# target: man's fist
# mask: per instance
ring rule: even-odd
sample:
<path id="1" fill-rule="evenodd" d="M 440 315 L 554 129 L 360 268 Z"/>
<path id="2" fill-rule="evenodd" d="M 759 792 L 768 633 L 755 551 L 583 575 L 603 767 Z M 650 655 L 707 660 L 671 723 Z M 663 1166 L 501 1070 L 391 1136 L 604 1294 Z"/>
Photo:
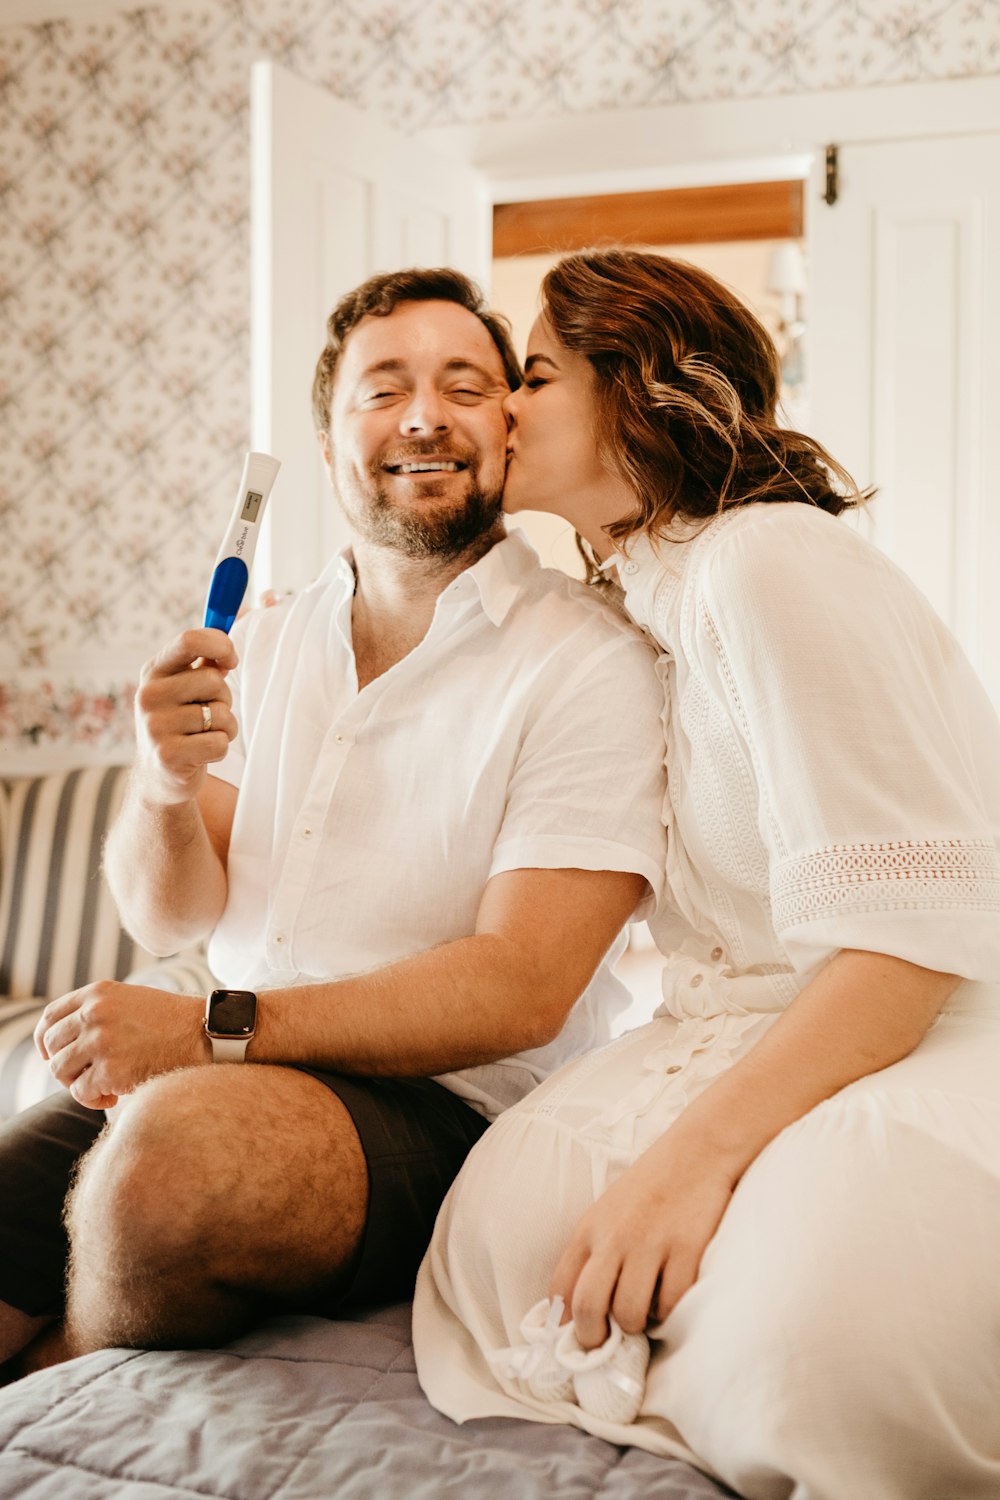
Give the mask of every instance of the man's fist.
<path id="1" fill-rule="evenodd" d="M 143 667 L 135 700 L 138 751 L 136 771 L 137 786 L 144 800 L 166 806 L 192 800 L 202 788 L 208 764 L 223 760 L 238 730 L 225 677 L 238 661 L 230 637 L 218 629 L 200 628 L 183 632 Z"/>

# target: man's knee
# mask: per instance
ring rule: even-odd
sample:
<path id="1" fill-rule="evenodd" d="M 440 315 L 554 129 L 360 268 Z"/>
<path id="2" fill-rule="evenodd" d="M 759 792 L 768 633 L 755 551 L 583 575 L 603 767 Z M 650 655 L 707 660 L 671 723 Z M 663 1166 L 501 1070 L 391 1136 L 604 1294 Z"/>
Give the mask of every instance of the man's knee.
<path id="1" fill-rule="evenodd" d="M 356 1252 L 365 1224 L 367 1185 L 363 1153 L 344 1106 L 317 1081 L 291 1069 L 252 1067 L 187 1070 L 152 1080 L 126 1100 L 112 1127 L 84 1163 L 67 1205 L 71 1250 L 69 1321 L 77 1331 L 86 1323 L 88 1347 L 112 1341 L 147 1344 L 161 1339 L 149 1330 L 168 1326 L 176 1331 L 187 1319 L 211 1324 L 210 1308 L 222 1308 L 224 1328 L 231 1329 L 230 1313 L 265 1303 L 294 1303 L 336 1283 Z"/>
<path id="2" fill-rule="evenodd" d="M 67 1221 L 74 1257 L 92 1253 L 103 1265 L 115 1265 L 120 1259 L 137 1268 L 150 1253 L 161 1257 L 180 1250 L 200 1230 L 210 1206 L 206 1201 L 204 1168 L 206 1121 L 198 1118 L 197 1096 L 185 1074 L 173 1074 L 151 1081 L 122 1103 L 112 1126 L 83 1161 L 67 1201 Z"/>

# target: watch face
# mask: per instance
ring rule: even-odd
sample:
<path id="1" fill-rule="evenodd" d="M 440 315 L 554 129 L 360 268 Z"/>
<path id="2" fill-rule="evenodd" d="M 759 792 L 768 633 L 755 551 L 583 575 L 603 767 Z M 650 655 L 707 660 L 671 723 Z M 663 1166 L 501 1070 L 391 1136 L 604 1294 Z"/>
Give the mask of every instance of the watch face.
<path id="1" fill-rule="evenodd" d="M 247 1037 L 252 1036 L 255 1026 L 257 1000 L 255 993 L 235 990 L 215 990 L 210 997 L 206 1024 L 209 1033 L 225 1037 Z"/>

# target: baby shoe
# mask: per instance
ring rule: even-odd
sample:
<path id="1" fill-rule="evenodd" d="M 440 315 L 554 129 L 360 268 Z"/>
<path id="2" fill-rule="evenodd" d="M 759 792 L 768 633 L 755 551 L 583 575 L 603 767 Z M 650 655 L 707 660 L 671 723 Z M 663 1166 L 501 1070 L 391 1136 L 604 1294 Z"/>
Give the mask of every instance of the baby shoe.
<path id="1" fill-rule="evenodd" d="M 644 1334 L 625 1334 L 614 1318 L 609 1317 L 610 1333 L 602 1345 L 590 1350 L 583 1349 L 577 1340 L 572 1322 L 562 1329 L 555 1350 L 556 1361 L 566 1372 L 571 1372 L 576 1402 L 587 1413 L 606 1421 L 627 1425 L 634 1421 L 641 1407 L 650 1355 L 648 1339 Z"/>
<path id="2" fill-rule="evenodd" d="M 561 1296 L 551 1300 L 543 1299 L 534 1305 L 521 1321 L 520 1331 L 526 1343 L 490 1353 L 489 1360 L 497 1372 L 512 1380 L 517 1380 L 526 1393 L 538 1400 L 549 1402 L 573 1399 L 573 1375 L 557 1361 L 556 1347 L 561 1335 L 560 1323 L 565 1305 Z"/>

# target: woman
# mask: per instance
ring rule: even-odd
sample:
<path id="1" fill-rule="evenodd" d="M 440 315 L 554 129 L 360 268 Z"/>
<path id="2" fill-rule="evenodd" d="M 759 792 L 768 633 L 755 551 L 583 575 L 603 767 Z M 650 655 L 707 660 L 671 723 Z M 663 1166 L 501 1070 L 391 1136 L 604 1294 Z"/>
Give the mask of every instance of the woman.
<path id="1" fill-rule="evenodd" d="M 576 1423 L 610 1439 L 688 1458 L 749 1496 L 826 1500 L 936 1500 L 1000 1494 L 1000 854 L 1000 724 L 962 652 L 912 583 L 837 514 L 866 498 L 817 443 L 777 426 L 778 360 L 765 330 L 730 292 L 699 270 L 649 253 L 604 251 L 566 257 L 547 276 L 529 346 L 526 387 L 512 396 L 507 508 L 553 509 L 574 524 L 604 575 L 618 573 L 626 609 L 658 644 L 665 697 L 669 898 L 652 925 L 665 958 L 663 1001 L 652 1024 L 569 1066 L 500 1118 L 474 1150 L 444 1206 L 418 1285 L 414 1324 L 420 1377 L 433 1403 L 458 1420 L 495 1414 Z M 635 1423 L 595 1415 L 572 1389 L 548 1390 L 502 1352 L 553 1333 L 553 1297 L 565 1299 L 581 1349 L 594 1350 L 616 1324 L 630 1337 L 650 1328 L 653 1355 Z"/>

